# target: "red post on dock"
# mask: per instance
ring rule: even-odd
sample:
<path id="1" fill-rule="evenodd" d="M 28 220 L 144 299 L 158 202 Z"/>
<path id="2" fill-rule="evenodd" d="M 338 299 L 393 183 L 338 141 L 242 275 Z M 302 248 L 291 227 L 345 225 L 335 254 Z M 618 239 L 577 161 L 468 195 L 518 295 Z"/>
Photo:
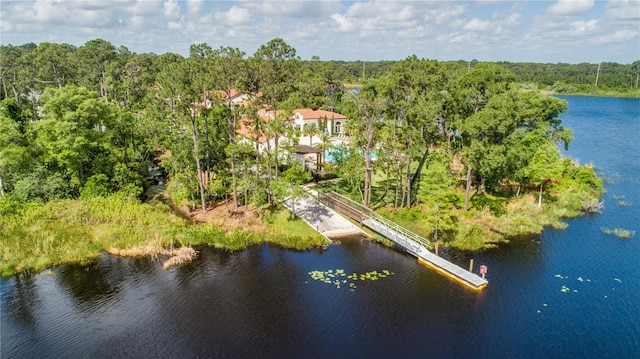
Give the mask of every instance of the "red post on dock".
<path id="1" fill-rule="evenodd" d="M 487 272 L 487 266 L 485 265 L 481 265 L 479 268 L 480 273 L 483 279 L 484 277 L 485 279 L 485 275 Z"/>

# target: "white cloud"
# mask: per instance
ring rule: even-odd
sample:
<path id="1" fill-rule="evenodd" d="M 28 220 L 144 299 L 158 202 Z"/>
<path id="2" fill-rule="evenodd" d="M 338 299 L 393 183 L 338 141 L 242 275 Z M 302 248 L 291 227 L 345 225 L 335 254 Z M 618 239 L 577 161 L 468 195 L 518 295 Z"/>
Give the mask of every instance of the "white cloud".
<path id="1" fill-rule="evenodd" d="M 442 42 L 457 43 L 464 43 L 475 42 L 479 39 L 476 34 L 467 32 L 468 33 L 462 33 L 452 32 L 454 33 L 440 35 L 437 40 Z"/>
<path id="2" fill-rule="evenodd" d="M 167 23 L 169 31 L 170 30 L 180 30 L 182 29 L 182 25 L 180 22 L 176 21 L 170 21 Z"/>
<path id="3" fill-rule="evenodd" d="M 356 18 L 374 18 L 388 14 L 392 14 L 396 11 L 402 6 L 402 2 L 356 2 L 347 9 L 346 14 L 348 16 Z"/>
<path id="4" fill-rule="evenodd" d="M 540 24 L 529 34 L 530 38 L 536 38 L 538 41 L 551 43 L 549 45 L 557 46 L 563 43 L 572 46 L 578 41 L 582 41 L 586 40 L 586 36 L 592 35 L 599 30 L 599 25 L 598 20 L 576 21 L 569 21 L 569 19 L 565 19 L 562 21 L 546 21 Z"/>
<path id="5" fill-rule="evenodd" d="M 434 19 L 436 24 L 440 25 L 445 23 L 455 18 L 464 14 L 465 12 L 465 7 L 461 5 L 455 5 L 455 6 L 443 8 L 444 9 L 438 9 L 429 11 L 428 14 L 427 19 L 432 18 Z"/>
<path id="6" fill-rule="evenodd" d="M 186 2 L 187 8 L 187 12 L 190 14 L 194 15 L 200 13 L 201 10 L 203 5 L 204 0 L 187 0 Z"/>
<path id="7" fill-rule="evenodd" d="M 500 14 L 498 17 L 499 22 L 503 26 L 509 27 L 511 28 L 519 26 L 521 23 L 522 15 L 522 11 L 518 6 L 514 6 L 514 7 L 509 14 L 505 15 Z"/>
<path id="8" fill-rule="evenodd" d="M 598 20 L 590 20 L 588 21 L 577 21 L 570 23 L 569 35 L 574 36 L 578 36 L 589 35 L 595 32 L 598 28 Z"/>
<path id="9" fill-rule="evenodd" d="M 108 6 L 108 3 L 101 1 L 86 3 L 67 2 L 47 0 L 38 0 L 31 2 L 25 2 L 15 22 L 29 23 L 33 23 L 75 26 L 90 28 L 100 28 L 113 26 L 116 22 L 114 15 L 115 11 L 113 7 Z"/>
<path id="10" fill-rule="evenodd" d="M 458 18 L 458 19 L 453 20 L 449 23 L 449 27 L 452 28 L 461 28 L 466 24 L 466 20 L 462 18 Z"/>
<path id="11" fill-rule="evenodd" d="M 180 15 L 180 7 L 177 1 L 178 0 L 169 0 L 163 3 L 163 11 L 164 15 L 168 18 L 178 18 Z"/>
<path id="12" fill-rule="evenodd" d="M 252 17 L 248 9 L 239 7 L 234 5 L 226 12 L 219 12 L 214 15 L 215 19 L 227 25 L 234 26 L 239 25 L 246 24 L 250 22 Z"/>
<path id="13" fill-rule="evenodd" d="M 594 38 L 594 42 L 600 44 L 622 43 L 635 40 L 637 44 L 637 41 L 640 35 L 638 31 L 625 30 L 621 30 L 614 33 L 601 36 L 597 36 Z M 640 50 L 636 51 L 636 56 L 640 56 Z"/>
<path id="14" fill-rule="evenodd" d="M 7 21 L 3 21 L 1 22 L 0 23 L 0 32 L 4 32 L 4 33 L 12 31 L 14 26 L 11 22 Z"/>
<path id="15" fill-rule="evenodd" d="M 593 8 L 595 0 L 559 0 L 549 7 L 547 11 L 551 14 L 558 15 L 583 15 Z"/>
<path id="16" fill-rule="evenodd" d="M 356 2 L 346 10 L 345 15 L 354 18 L 364 21 L 372 20 L 378 23 L 397 23 L 414 21 L 421 18 L 420 14 L 422 9 L 419 7 L 421 3 L 417 2 L 402 2 L 374 1 L 372 2 Z"/>
<path id="17" fill-rule="evenodd" d="M 356 2 L 340 13 L 334 13 L 329 17 L 335 22 L 335 31 L 355 35 L 361 38 L 368 38 L 377 42 L 397 35 L 405 37 L 411 34 L 421 35 L 425 28 L 430 27 L 438 16 L 442 14 L 441 21 L 443 22 L 462 12 L 463 8 L 458 6 L 449 6 L 445 7 L 439 2 L 405 2 L 372 1 L 368 2 Z M 438 10 L 444 9 L 451 10 L 447 13 Z M 423 30 L 415 30 L 419 28 Z"/>
<path id="18" fill-rule="evenodd" d="M 126 8 L 128 12 L 132 13 L 133 15 L 137 15 L 141 16 L 146 15 L 150 15 L 159 12 L 161 7 L 160 8 L 161 3 L 157 1 L 137 0 L 131 5 Z"/>
<path id="19" fill-rule="evenodd" d="M 133 15 L 129 21 L 130 24 L 133 29 L 142 29 L 144 25 L 145 21 L 144 17 L 136 15 Z"/>
<path id="20" fill-rule="evenodd" d="M 241 7 L 249 9 L 252 13 L 266 17 L 279 18 L 304 19 L 314 19 L 325 18 L 340 10 L 341 6 L 339 1 L 279 1 L 240 1 L 236 4 Z"/>
<path id="21" fill-rule="evenodd" d="M 606 17 L 614 21 L 617 20 L 628 20 L 635 21 L 636 27 L 640 22 L 640 0 L 612 0 L 607 3 L 606 10 Z"/>
<path id="22" fill-rule="evenodd" d="M 495 27 L 495 26 L 491 21 L 485 20 L 481 20 L 477 18 L 474 18 L 463 26 L 463 29 L 473 31 L 492 31 Z"/>
<path id="23" fill-rule="evenodd" d="M 333 19 L 337 25 L 338 26 L 336 30 L 340 32 L 349 32 L 354 31 L 356 27 L 355 22 L 351 19 L 341 14 L 335 14 L 331 15 L 331 19 Z"/>
<path id="24" fill-rule="evenodd" d="M 429 35 L 429 31 L 430 27 L 422 25 L 418 25 L 420 26 L 413 27 L 406 29 L 398 31 L 397 34 L 399 37 L 404 38 L 414 39 L 419 38 L 424 38 Z"/>

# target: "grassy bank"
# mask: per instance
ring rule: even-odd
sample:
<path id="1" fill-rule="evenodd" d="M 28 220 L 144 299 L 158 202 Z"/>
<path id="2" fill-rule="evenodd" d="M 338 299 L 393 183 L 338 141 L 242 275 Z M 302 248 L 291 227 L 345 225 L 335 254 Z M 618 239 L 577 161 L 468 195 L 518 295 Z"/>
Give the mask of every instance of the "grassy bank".
<path id="1" fill-rule="evenodd" d="M 66 263 L 85 263 L 97 257 L 103 250 L 122 255 L 128 255 L 147 248 L 150 255 L 172 255 L 164 250 L 202 244 L 230 250 L 239 250 L 255 244 L 266 242 L 288 248 L 299 250 L 314 248 L 326 245 L 326 240 L 310 229 L 303 228 L 297 221 L 286 221 L 287 211 L 272 213 L 273 221 L 262 234 L 241 229 L 224 230 L 219 227 L 207 224 L 194 224 L 174 213 L 168 206 L 161 203 L 150 205 L 117 194 L 106 198 L 98 197 L 76 200 L 58 200 L 47 202 L 16 203 L 5 197 L 0 199 L 0 273 L 5 277 L 25 270 L 38 271 L 51 266 Z"/>
<path id="2" fill-rule="evenodd" d="M 538 208 L 535 196 L 527 195 L 508 199 L 484 195 L 478 195 L 471 199 L 472 208 L 466 212 L 458 208 L 452 209 L 435 217 L 427 208 L 419 206 L 412 210 L 396 210 L 382 209 L 378 211 L 399 224 L 433 241 L 435 237 L 436 222 L 438 221 L 439 230 L 437 242 L 441 245 L 471 251 L 495 247 L 501 243 L 508 243 L 511 238 L 518 236 L 530 234 L 540 234 L 545 227 L 552 227 L 558 229 L 564 229 L 567 225 L 562 219 L 575 217 L 584 213 L 581 209 L 582 205 L 573 206 L 561 201 L 545 202 L 542 208 Z M 504 210 L 496 209 L 487 203 L 487 197 L 496 202 L 500 202 Z M 445 215 L 450 224 L 440 222 Z"/>

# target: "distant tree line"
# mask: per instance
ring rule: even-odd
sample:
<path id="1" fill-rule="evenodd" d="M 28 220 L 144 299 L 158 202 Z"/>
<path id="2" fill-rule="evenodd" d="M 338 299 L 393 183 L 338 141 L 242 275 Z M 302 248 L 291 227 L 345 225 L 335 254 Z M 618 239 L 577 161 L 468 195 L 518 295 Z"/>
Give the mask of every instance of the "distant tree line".
<path id="1" fill-rule="evenodd" d="M 594 86 L 619 90 L 624 92 L 630 89 L 638 88 L 639 83 L 640 65 L 640 59 L 631 64 L 621 64 L 610 62 L 604 62 L 600 64 L 592 64 L 588 63 L 572 64 L 563 63 L 551 64 L 527 63 L 515 63 L 503 62 L 498 63 L 516 74 L 518 81 L 523 82 L 533 82 L 548 86 L 551 86 L 557 83 L 563 83 L 575 85 Z"/>

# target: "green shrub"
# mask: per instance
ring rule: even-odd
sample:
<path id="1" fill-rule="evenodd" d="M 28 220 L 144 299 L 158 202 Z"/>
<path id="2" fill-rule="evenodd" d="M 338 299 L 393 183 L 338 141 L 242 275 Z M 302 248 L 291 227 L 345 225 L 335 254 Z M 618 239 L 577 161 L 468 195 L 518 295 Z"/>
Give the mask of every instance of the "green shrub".
<path id="1" fill-rule="evenodd" d="M 81 197 L 85 198 L 99 196 L 104 197 L 111 193 L 111 188 L 109 179 L 106 175 L 101 173 L 91 176 L 86 182 L 81 191 Z"/>
<path id="2" fill-rule="evenodd" d="M 593 189 L 598 189 L 602 188 L 602 180 L 598 178 L 592 168 L 584 167 L 586 166 L 580 166 L 574 176 L 574 178 L 579 184 L 587 186 Z"/>
<path id="3" fill-rule="evenodd" d="M 552 90 L 558 93 L 572 93 L 576 92 L 577 88 L 573 86 L 562 82 L 555 82 L 551 87 Z"/>
<path id="4" fill-rule="evenodd" d="M 477 194 L 472 197 L 470 202 L 472 207 L 478 210 L 482 210 L 483 208 L 488 207 L 493 214 L 497 216 L 502 215 L 506 213 L 506 205 L 508 202 L 507 198 L 499 197 L 486 194 Z"/>

